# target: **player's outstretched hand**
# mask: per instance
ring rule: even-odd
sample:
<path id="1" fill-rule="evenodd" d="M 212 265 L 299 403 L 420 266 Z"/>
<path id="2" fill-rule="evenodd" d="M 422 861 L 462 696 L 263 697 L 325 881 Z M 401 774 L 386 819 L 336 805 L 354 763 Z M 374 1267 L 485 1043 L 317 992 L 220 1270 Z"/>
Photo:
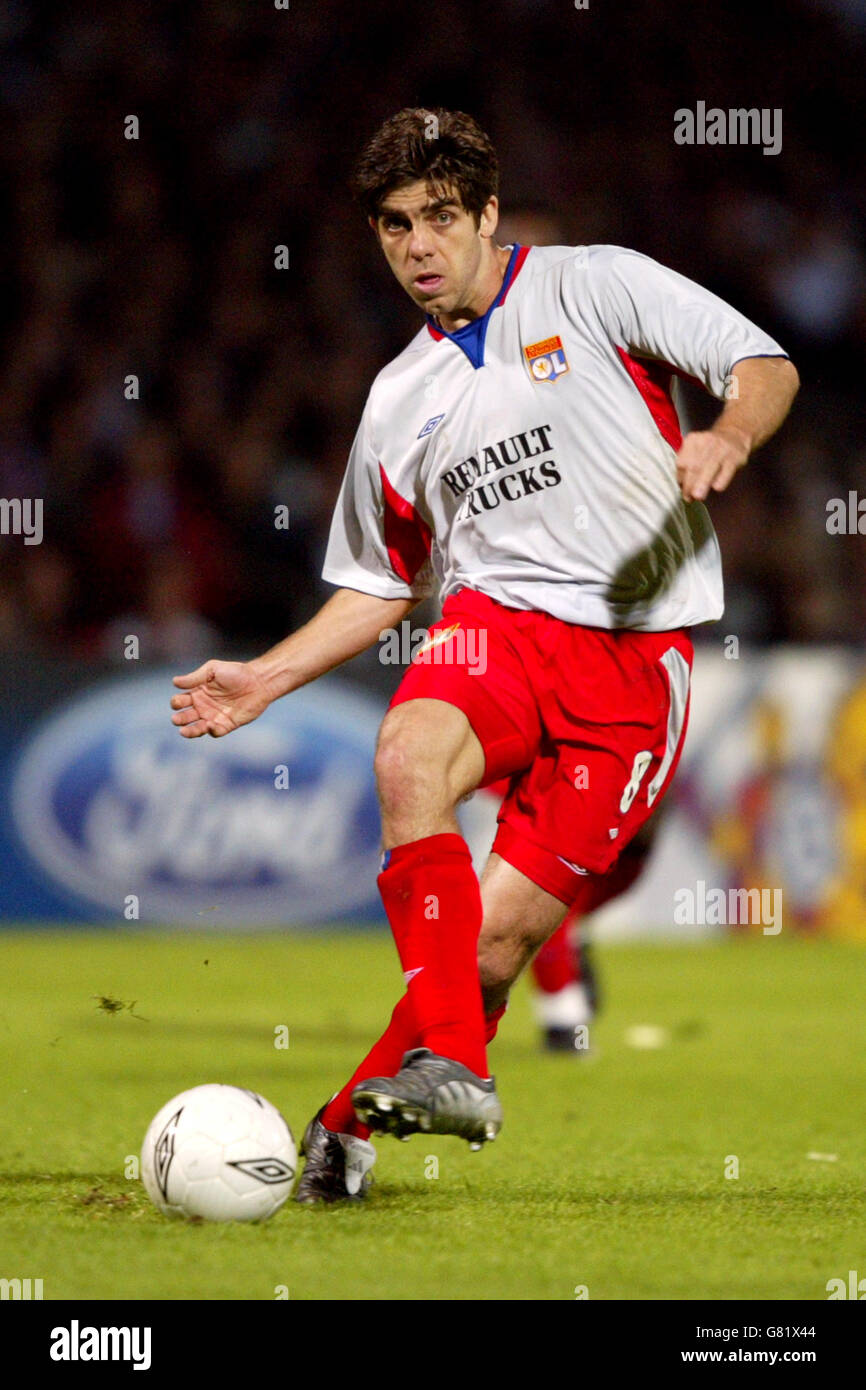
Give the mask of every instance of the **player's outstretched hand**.
<path id="1" fill-rule="evenodd" d="M 272 697 L 263 680 L 248 663 L 210 660 L 188 675 L 173 677 L 173 683 L 182 691 L 171 698 L 172 720 L 184 738 L 195 738 L 207 734 L 213 737 L 220 737 L 257 718 L 269 705 Z"/>
<path id="2" fill-rule="evenodd" d="M 685 436 L 677 457 L 677 476 L 683 498 L 687 502 L 706 499 L 710 489 L 721 492 L 726 488 L 740 468 L 747 462 L 749 455 L 748 443 L 745 435 L 734 429 L 694 431 Z"/>

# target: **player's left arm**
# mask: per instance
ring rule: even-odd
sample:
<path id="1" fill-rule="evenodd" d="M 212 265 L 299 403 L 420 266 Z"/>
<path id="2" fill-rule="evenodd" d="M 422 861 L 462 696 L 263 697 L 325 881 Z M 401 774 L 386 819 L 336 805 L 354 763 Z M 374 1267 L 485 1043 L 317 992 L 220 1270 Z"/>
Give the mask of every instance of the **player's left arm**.
<path id="1" fill-rule="evenodd" d="M 705 431 L 694 431 L 686 435 L 677 457 L 677 474 L 684 501 L 704 500 L 711 489 L 720 492 L 725 490 L 751 453 L 774 434 L 786 417 L 799 387 L 799 376 L 792 362 L 784 357 L 750 357 L 737 362 L 732 371 L 737 386 L 712 428 Z"/>

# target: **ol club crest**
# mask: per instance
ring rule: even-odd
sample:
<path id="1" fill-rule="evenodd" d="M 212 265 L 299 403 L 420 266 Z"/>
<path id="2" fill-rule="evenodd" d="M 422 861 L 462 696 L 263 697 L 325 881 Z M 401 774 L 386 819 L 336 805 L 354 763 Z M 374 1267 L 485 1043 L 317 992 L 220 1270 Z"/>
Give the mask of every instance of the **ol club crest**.
<path id="1" fill-rule="evenodd" d="M 554 336 L 524 348 L 524 353 L 533 379 L 538 382 L 554 381 L 570 369 L 565 354 L 560 336 Z"/>

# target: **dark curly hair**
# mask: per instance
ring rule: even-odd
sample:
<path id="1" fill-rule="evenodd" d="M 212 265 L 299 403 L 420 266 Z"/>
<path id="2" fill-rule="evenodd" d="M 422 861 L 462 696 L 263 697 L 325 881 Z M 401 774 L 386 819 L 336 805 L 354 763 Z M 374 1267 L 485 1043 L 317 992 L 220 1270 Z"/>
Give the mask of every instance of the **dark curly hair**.
<path id="1" fill-rule="evenodd" d="M 400 186 L 423 179 L 431 191 L 441 195 L 446 186 L 458 192 L 462 206 L 478 220 L 489 198 L 498 193 L 498 160 L 492 143 L 473 118 L 465 113 L 436 108 L 405 108 L 388 119 L 365 145 L 357 161 L 351 181 L 352 190 L 366 215 L 376 220 L 382 202 L 389 193 Z"/>

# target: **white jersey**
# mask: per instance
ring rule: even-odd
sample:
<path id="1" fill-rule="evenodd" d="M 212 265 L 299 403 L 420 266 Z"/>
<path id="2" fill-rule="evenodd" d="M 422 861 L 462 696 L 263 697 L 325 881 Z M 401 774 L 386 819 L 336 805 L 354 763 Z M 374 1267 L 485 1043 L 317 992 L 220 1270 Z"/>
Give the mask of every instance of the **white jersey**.
<path id="1" fill-rule="evenodd" d="M 322 577 L 334 584 L 385 598 L 426 598 L 438 584 L 441 599 L 469 586 L 512 608 L 542 611 L 573 624 L 660 632 L 719 618 L 724 608 L 719 547 L 704 504 L 682 502 L 674 462 L 682 437 L 670 385 L 677 372 L 696 378 L 716 397 L 723 400 L 735 363 L 746 357 L 787 355 L 775 341 L 719 298 L 646 256 L 614 246 L 515 248 L 499 296 L 484 317 L 449 335 L 430 319 L 403 351 L 377 375 L 368 397 L 333 519 Z"/>

